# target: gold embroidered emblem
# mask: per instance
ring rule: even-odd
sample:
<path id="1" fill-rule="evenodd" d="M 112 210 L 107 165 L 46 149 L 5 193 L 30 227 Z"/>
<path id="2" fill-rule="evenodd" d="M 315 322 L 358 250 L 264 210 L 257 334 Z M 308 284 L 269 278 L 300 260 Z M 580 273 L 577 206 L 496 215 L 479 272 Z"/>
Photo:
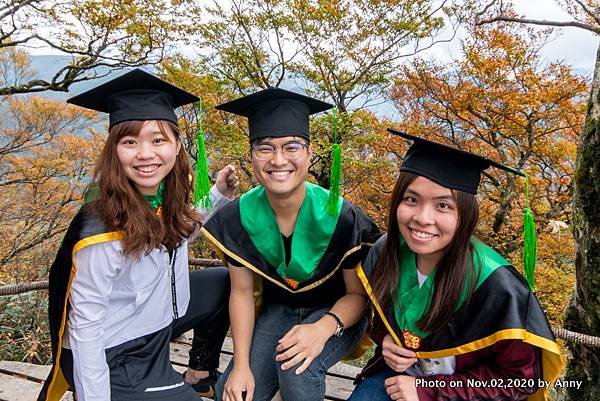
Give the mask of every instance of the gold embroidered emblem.
<path id="1" fill-rule="evenodd" d="M 294 289 L 297 289 L 298 285 L 299 287 L 299 282 L 293 279 L 289 278 L 287 278 L 283 277 L 283 279 L 288 285 Z"/>
<path id="2" fill-rule="evenodd" d="M 156 211 L 156 215 L 159 217 L 162 217 L 162 205 L 158 207 Z"/>
<path id="3" fill-rule="evenodd" d="M 407 348 L 409 348 L 415 350 L 419 349 L 421 344 L 421 338 L 407 330 L 403 330 L 405 331 L 402 331 L 404 342 Z"/>

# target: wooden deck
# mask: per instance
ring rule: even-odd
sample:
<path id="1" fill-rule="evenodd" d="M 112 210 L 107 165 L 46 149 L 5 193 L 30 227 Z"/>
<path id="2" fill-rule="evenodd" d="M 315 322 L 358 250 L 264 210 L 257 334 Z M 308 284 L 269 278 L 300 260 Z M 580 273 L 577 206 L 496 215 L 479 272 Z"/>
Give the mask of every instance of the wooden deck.
<path id="1" fill-rule="evenodd" d="M 10 361 L 0 361 L 0 401 L 35 401 L 51 366 L 39 365 Z M 339 362 L 328 371 L 326 379 L 326 400 L 335 401 L 347 400 L 354 386 L 351 382 L 361 369 Z M 188 351 L 191 345 L 191 338 L 189 334 L 171 343 L 171 360 L 175 369 L 182 372 L 186 369 L 188 357 Z M 224 370 L 231 359 L 233 351 L 231 339 L 227 337 L 220 356 L 220 371 Z M 62 401 L 74 401 L 70 393 L 63 397 Z M 277 394 L 273 401 L 283 401 Z"/>

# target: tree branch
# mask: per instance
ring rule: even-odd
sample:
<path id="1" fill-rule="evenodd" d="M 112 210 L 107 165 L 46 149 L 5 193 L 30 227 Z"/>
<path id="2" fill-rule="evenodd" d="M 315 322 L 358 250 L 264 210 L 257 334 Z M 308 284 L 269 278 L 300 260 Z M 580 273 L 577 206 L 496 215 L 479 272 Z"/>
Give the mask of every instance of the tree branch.
<path id="1" fill-rule="evenodd" d="M 543 20 L 527 19 L 529 18 L 512 17 L 501 15 L 493 17 L 476 21 L 476 25 L 480 26 L 486 24 L 503 21 L 504 22 L 512 22 L 536 25 L 545 26 L 568 27 L 573 27 L 580 28 L 585 30 L 590 31 L 596 34 L 600 34 L 600 27 L 595 27 L 591 25 L 576 21 L 561 21 Z"/>

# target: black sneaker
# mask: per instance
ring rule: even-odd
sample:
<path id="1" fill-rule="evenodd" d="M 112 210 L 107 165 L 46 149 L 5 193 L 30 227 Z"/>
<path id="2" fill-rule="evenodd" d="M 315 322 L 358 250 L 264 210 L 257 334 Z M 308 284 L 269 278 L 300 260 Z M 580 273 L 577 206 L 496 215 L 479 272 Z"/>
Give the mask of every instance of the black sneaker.
<path id="1" fill-rule="evenodd" d="M 196 383 L 191 385 L 191 386 L 200 396 L 210 398 L 215 398 L 215 389 L 217 381 L 221 374 L 218 370 L 214 369 L 214 370 L 209 371 L 209 375 L 205 378 L 201 379 Z"/>

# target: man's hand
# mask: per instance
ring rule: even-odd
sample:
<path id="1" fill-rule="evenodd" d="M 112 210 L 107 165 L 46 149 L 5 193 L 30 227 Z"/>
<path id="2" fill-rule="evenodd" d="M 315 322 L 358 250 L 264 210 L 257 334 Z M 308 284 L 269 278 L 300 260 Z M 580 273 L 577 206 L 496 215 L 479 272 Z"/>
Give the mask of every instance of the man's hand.
<path id="1" fill-rule="evenodd" d="M 295 372 L 298 375 L 302 373 L 309 367 L 311 362 L 321 353 L 326 343 L 333 333 L 330 333 L 324 325 L 317 322 L 316 323 L 297 325 L 293 327 L 279 340 L 279 344 L 275 350 L 280 353 L 274 358 L 280 362 L 287 361 L 281 365 L 282 370 L 288 369 L 302 362 Z"/>
<path id="2" fill-rule="evenodd" d="M 215 185 L 218 191 L 225 197 L 229 199 L 234 198 L 238 185 L 238 179 L 235 167 L 229 164 L 219 171 Z"/>
<path id="3" fill-rule="evenodd" d="M 404 375 L 398 375 L 386 379 L 384 383 L 387 393 L 392 400 L 411 401 L 419 401 L 418 395 L 416 387 L 416 381 L 415 377 Z"/>
<path id="4" fill-rule="evenodd" d="M 255 387 L 255 381 L 252 372 L 249 367 L 236 369 L 235 365 L 228 377 L 224 387 L 223 396 L 223 401 L 252 401 Z M 243 395 L 245 392 L 245 398 Z"/>
<path id="5" fill-rule="evenodd" d="M 382 345 L 382 354 L 387 365 L 393 370 L 397 372 L 403 372 L 415 363 L 417 362 L 416 356 L 415 352 L 406 349 L 396 344 L 389 334 L 384 337 Z"/>

